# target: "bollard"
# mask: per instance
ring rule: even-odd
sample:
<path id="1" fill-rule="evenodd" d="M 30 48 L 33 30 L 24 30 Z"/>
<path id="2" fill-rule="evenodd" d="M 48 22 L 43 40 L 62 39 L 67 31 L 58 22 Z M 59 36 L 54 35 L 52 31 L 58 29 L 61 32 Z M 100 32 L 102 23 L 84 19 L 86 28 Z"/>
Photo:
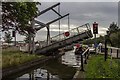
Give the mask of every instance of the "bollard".
<path id="1" fill-rule="evenodd" d="M 87 58 L 85 53 L 85 60 L 84 64 L 87 64 Z"/>
<path id="2" fill-rule="evenodd" d="M 83 55 L 81 53 L 81 67 L 80 71 L 84 71 L 83 66 Z"/>
<path id="3" fill-rule="evenodd" d="M 87 57 L 85 52 L 85 60 L 84 64 L 87 64 Z"/>
<path id="4" fill-rule="evenodd" d="M 112 49 L 111 47 L 110 52 L 111 58 L 112 56 Z"/>
<path id="5" fill-rule="evenodd" d="M 118 54 L 119 50 L 117 48 L 117 57 L 118 59 Z"/>
<path id="6" fill-rule="evenodd" d="M 111 55 L 112 53 L 112 47 L 111 49 Z"/>
<path id="7" fill-rule="evenodd" d="M 89 53 L 90 55 L 89 50 L 88 48 L 87 55 L 87 60 L 89 57 Z"/>
<path id="8" fill-rule="evenodd" d="M 105 54 L 104 56 L 105 62 L 107 59 L 107 38 L 106 40 L 107 34 L 105 37 L 105 52 L 104 50 Z"/>

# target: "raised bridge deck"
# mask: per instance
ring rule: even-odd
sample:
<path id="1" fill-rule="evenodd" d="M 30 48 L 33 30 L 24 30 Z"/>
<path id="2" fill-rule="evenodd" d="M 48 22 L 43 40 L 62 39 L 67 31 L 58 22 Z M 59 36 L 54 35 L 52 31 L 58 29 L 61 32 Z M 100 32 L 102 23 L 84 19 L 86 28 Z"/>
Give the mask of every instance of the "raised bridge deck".
<path id="1" fill-rule="evenodd" d="M 48 45 L 47 44 L 41 48 L 39 48 L 36 50 L 36 54 L 45 53 L 47 54 L 49 52 L 53 52 L 58 49 L 64 47 L 73 43 L 77 41 L 81 41 L 85 39 L 92 38 L 93 37 L 90 27 L 91 26 L 87 23 L 88 24 L 85 24 L 76 28 L 73 29 L 69 31 L 70 34 L 67 38 L 64 34 L 64 33 L 58 35 L 53 37 L 49 40 L 52 42 Z"/>

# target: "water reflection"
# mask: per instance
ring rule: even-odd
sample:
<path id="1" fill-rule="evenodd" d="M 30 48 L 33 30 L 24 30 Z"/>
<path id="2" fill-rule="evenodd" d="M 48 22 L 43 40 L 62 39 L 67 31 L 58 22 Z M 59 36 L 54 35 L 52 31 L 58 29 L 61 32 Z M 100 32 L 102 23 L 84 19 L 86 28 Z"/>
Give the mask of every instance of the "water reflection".
<path id="1" fill-rule="evenodd" d="M 66 54 L 62 56 L 62 64 L 68 65 L 74 67 L 80 67 L 80 55 L 76 55 L 74 54 L 74 50 L 70 51 L 69 51 L 65 53 Z"/>
<path id="2" fill-rule="evenodd" d="M 44 69 L 37 69 L 29 73 L 25 74 L 20 77 L 19 77 L 15 80 L 42 80 L 40 79 L 49 80 L 55 80 L 53 79 L 57 80 L 61 80 L 60 79 L 57 75 L 53 75 L 46 70 Z"/>
<path id="3" fill-rule="evenodd" d="M 39 68 L 31 70 L 27 73 L 23 75 L 20 75 L 22 76 L 16 78 L 15 80 L 71 80 L 73 77 L 76 71 L 76 67 L 79 67 L 80 65 L 80 55 L 76 55 L 75 56 L 74 51 L 69 51 L 65 53 L 66 54 L 61 57 L 62 58 L 57 59 L 53 59 L 48 61 L 42 65 L 40 66 L 39 64 Z"/>

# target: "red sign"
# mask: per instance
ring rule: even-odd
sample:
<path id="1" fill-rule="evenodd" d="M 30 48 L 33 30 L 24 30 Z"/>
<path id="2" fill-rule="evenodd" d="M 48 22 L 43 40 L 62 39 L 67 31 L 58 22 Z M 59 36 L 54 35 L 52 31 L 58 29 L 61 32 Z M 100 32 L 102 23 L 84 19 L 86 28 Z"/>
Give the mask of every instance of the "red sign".
<path id="1" fill-rule="evenodd" d="M 64 34 L 67 38 L 70 34 L 69 32 L 65 32 Z"/>

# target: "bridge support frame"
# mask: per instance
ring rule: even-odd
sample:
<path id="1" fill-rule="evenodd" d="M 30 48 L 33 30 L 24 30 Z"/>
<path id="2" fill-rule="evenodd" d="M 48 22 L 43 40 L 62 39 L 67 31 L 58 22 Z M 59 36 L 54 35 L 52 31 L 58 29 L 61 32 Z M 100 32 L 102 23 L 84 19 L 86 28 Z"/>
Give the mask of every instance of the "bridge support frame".
<path id="1" fill-rule="evenodd" d="M 50 43 L 50 26 L 48 24 L 47 31 L 47 45 L 51 44 Z"/>

